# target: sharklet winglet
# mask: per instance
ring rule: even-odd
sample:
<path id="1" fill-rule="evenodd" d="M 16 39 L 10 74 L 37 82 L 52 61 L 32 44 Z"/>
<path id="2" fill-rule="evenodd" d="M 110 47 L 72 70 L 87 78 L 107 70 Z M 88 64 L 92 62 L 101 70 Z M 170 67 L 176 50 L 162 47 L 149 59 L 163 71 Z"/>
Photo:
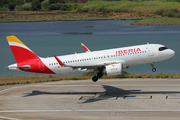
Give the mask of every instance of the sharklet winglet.
<path id="1" fill-rule="evenodd" d="M 91 52 L 82 42 L 81 44 L 82 46 L 86 52 Z"/>

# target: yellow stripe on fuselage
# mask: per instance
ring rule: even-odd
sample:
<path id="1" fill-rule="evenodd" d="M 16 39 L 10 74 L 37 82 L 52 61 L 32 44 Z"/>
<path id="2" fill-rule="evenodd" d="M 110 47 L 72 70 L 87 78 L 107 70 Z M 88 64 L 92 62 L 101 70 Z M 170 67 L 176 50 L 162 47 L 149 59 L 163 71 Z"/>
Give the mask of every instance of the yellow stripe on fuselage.
<path id="1" fill-rule="evenodd" d="M 19 40 L 16 36 L 6 36 L 8 42 L 14 42 L 22 44 L 22 45 L 27 46 Z"/>

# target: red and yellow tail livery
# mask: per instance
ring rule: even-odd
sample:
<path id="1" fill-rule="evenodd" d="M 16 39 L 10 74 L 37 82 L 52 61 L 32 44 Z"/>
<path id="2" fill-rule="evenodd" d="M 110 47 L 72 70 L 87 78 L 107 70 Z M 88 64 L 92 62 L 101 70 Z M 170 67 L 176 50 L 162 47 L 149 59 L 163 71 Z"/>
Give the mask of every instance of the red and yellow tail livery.
<path id="1" fill-rule="evenodd" d="M 14 56 L 17 63 L 18 64 L 13 64 L 12 66 L 8 66 L 9 70 L 10 69 L 12 68 L 13 70 L 17 69 L 18 70 L 29 72 L 45 73 L 49 73 L 53 74 L 53 73 L 49 68 L 45 66 L 40 57 L 38 56 L 32 51 L 23 43 L 15 36 L 8 36 L 6 37 L 12 51 Z"/>

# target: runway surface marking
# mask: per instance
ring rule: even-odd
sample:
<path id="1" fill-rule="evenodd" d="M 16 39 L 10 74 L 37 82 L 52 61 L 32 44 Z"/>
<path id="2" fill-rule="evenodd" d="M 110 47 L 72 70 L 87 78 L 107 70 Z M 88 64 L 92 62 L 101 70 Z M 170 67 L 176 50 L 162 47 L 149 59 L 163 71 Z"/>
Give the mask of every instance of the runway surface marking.
<path id="1" fill-rule="evenodd" d="M 66 110 L 21 110 L 5 111 L 0 111 L 0 113 L 4 113 L 15 112 L 23 113 L 24 112 L 180 112 L 180 109 L 68 109 Z"/>
<path id="2" fill-rule="evenodd" d="M 29 87 L 34 87 L 34 85 L 28 85 L 26 86 L 14 87 L 10 88 L 0 91 L 0 93 L 8 92 L 14 90 L 16 90 Z M 1 100 L 1 99 L 0 98 L 0 100 Z"/>
<path id="3" fill-rule="evenodd" d="M 151 87 L 151 86 L 155 87 L 159 87 L 159 84 L 148 84 L 136 85 L 132 84 L 134 85 L 123 84 L 125 85 L 120 84 L 122 85 L 112 85 L 114 84 L 105 85 L 101 84 L 103 85 L 48 85 L 44 84 L 42 85 L 35 85 L 35 87 L 69 87 L 67 86 L 74 87 L 92 87 L 107 86 L 112 86 L 119 87 L 117 86 L 122 87 L 149 87 L 147 86 Z M 178 84 L 161 84 L 162 87 L 175 86 L 179 87 L 180 85 Z"/>
<path id="4" fill-rule="evenodd" d="M 17 114 L 23 116 L 34 117 L 38 118 L 36 116 L 28 115 L 19 113 L 14 111 L 10 111 L 6 109 L 1 106 L 0 105 L 0 109 L 4 110 L 5 111 L 4 112 L 12 113 Z M 29 87 L 34 87 L 31 85 L 29 86 L 17 87 L 10 89 L 12 88 L 2 91 L 2 93 L 5 92 L 9 91 L 16 90 Z M 12 116 L 1 114 L 0 114 L 2 116 L 8 117 L 11 118 L 24 119 L 29 120 L 33 120 L 31 119 L 30 119 L 19 117 Z M 1 98 L 0 97 L 0 101 L 5 98 L 11 96 L 22 93 L 23 92 L 19 92 L 5 96 Z M 4 111 L 2 111 L 1 111 L 0 112 L 1 113 Z"/>

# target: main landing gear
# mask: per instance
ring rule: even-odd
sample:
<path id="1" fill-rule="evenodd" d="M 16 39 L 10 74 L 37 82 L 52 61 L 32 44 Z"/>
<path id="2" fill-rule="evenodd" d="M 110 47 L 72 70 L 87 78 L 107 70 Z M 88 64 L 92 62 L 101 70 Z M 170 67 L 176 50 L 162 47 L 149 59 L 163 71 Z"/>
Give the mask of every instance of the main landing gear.
<path id="1" fill-rule="evenodd" d="M 94 77 L 92 79 L 93 82 L 95 82 L 100 78 L 103 76 L 102 70 L 103 72 L 104 68 L 105 67 L 98 67 L 100 68 L 95 68 L 94 71 Z"/>
<path id="2" fill-rule="evenodd" d="M 156 72 L 156 68 L 154 68 L 154 63 L 151 63 L 152 71 L 155 72 Z"/>
<path id="3" fill-rule="evenodd" d="M 95 82 L 100 78 L 103 76 L 102 72 L 100 72 L 92 78 L 92 81 Z"/>

